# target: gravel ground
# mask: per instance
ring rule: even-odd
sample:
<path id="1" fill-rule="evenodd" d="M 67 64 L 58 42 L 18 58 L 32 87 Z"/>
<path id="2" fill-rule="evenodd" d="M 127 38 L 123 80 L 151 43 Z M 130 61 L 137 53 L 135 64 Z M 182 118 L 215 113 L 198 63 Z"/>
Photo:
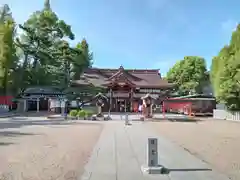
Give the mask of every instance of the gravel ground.
<path id="1" fill-rule="evenodd" d="M 53 125 L 48 124 L 42 125 L 39 123 L 35 123 L 41 125 L 28 125 L 20 126 L 18 121 L 19 128 L 2 129 L 0 124 L 0 180 L 76 180 L 83 172 L 85 163 L 91 154 L 92 149 L 97 141 L 103 126 L 97 123 L 84 123 Z"/>
<path id="2" fill-rule="evenodd" d="M 181 146 L 194 155 L 203 160 L 207 162 L 221 172 L 227 174 L 230 179 L 236 180 L 240 180 L 240 123 L 236 122 L 229 121 L 213 120 L 208 120 L 206 121 L 201 121 L 196 123 L 190 122 L 154 122 L 151 124 L 161 135 L 174 142 Z"/>

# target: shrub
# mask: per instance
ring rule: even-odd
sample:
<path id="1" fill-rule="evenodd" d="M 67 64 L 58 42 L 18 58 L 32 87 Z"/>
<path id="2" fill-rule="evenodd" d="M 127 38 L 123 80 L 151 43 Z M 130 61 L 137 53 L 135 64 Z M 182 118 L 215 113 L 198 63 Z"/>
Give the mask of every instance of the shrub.
<path id="1" fill-rule="evenodd" d="M 86 115 L 86 111 L 82 110 L 80 110 L 77 115 L 79 117 L 85 117 Z"/>
<path id="2" fill-rule="evenodd" d="M 71 117 L 76 117 L 78 114 L 77 110 L 71 110 L 69 114 L 70 114 Z"/>
<path id="3" fill-rule="evenodd" d="M 89 110 L 85 111 L 86 113 L 86 117 L 90 117 L 95 113 L 93 111 Z"/>

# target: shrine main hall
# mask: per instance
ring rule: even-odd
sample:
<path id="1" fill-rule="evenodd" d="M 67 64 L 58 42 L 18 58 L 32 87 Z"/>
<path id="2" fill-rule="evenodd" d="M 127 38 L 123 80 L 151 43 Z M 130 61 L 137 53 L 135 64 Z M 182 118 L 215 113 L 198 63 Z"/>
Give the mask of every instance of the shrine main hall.
<path id="1" fill-rule="evenodd" d="M 81 88 L 85 86 L 100 87 L 105 90 L 103 94 L 109 99 L 110 105 L 110 110 L 113 112 L 117 112 L 121 111 L 121 106 L 124 106 L 125 111 L 132 112 L 142 103 L 141 98 L 147 94 L 150 94 L 152 98 L 160 100 L 163 98 L 166 91 L 173 89 L 173 84 L 167 82 L 167 80 L 162 79 L 159 69 L 125 69 L 122 65 L 117 69 L 90 68 L 84 71 L 79 80 L 73 81 L 72 85 L 76 87 Z M 109 107 L 104 107 L 106 112 Z"/>

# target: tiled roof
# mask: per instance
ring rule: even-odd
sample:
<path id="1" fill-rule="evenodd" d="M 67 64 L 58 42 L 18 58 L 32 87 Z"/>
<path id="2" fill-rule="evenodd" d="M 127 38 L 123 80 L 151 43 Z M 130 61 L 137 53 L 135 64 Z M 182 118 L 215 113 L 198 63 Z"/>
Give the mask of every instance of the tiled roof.
<path id="1" fill-rule="evenodd" d="M 22 93 L 27 94 L 63 94 L 63 92 L 61 92 L 58 88 L 48 87 L 31 87 L 33 88 L 28 88 Z"/>
<path id="2" fill-rule="evenodd" d="M 91 84 L 97 86 L 107 86 L 107 84 L 113 83 L 119 80 L 120 78 L 121 77 L 132 84 L 138 87 L 160 88 L 164 88 L 173 87 L 173 84 L 167 82 L 166 80 L 162 79 L 158 69 L 145 70 L 141 69 L 123 69 L 123 67 L 118 68 L 120 69 L 105 69 L 95 68 L 87 69 L 80 78 L 72 83 L 84 85 L 87 84 Z"/>

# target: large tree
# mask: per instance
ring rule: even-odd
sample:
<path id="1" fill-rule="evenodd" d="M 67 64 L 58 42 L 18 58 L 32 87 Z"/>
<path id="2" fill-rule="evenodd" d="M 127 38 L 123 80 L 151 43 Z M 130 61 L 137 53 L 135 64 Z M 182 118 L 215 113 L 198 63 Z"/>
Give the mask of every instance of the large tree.
<path id="1" fill-rule="evenodd" d="M 222 71 L 224 67 L 224 63 L 226 63 L 229 59 L 231 55 L 231 47 L 227 46 L 224 46 L 219 53 L 218 56 L 213 57 L 212 62 L 210 73 L 210 77 L 214 92 L 214 95 L 218 98 L 219 93 L 220 89 L 220 78 L 223 71 Z"/>
<path id="2" fill-rule="evenodd" d="M 63 63 L 63 58 L 59 58 L 59 44 L 61 44 L 63 40 L 68 38 L 72 40 L 74 39 L 74 35 L 72 31 L 70 26 L 65 23 L 64 21 L 59 19 L 55 13 L 51 9 L 49 1 L 45 1 L 44 8 L 40 11 L 34 12 L 26 22 L 19 27 L 24 31 L 20 39 L 18 39 L 18 44 L 22 49 L 25 56 L 22 69 L 28 74 L 28 79 L 32 85 L 52 85 L 52 81 L 56 79 L 56 77 L 60 71 L 61 66 L 64 62 Z M 28 66 L 29 70 L 25 71 Z M 51 71 L 56 70 L 54 73 Z"/>
<path id="3" fill-rule="evenodd" d="M 15 24 L 9 7 L 5 4 L 0 10 L 0 84 L 0 88 L 6 93 L 9 88 L 14 85 L 16 89 L 23 89 L 30 85 L 50 85 L 50 86 L 54 85 L 61 86 L 65 88 L 68 87 L 71 78 L 73 78 L 73 75 L 80 74 L 84 68 L 91 66 L 92 55 L 89 51 L 88 44 L 85 39 L 75 47 L 71 47 L 69 40 L 73 40 L 75 38 L 70 26 L 58 17 L 51 7 L 49 0 L 45 0 L 44 6 L 42 10 L 34 12 L 24 24 L 18 26 L 22 33 L 15 38 Z M 21 57 L 21 61 L 17 60 Z"/>
<path id="4" fill-rule="evenodd" d="M 80 51 L 79 55 L 75 57 L 75 59 L 72 64 L 73 66 L 72 71 L 74 80 L 78 80 L 80 77 L 80 75 L 85 68 L 92 66 L 92 64 L 93 54 L 90 52 L 88 43 L 87 43 L 86 39 L 84 39 L 79 43 L 77 44 L 76 49 Z"/>
<path id="5" fill-rule="evenodd" d="M 240 76 L 240 25 L 238 25 L 237 29 L 233 33 L 229 45 L 222 48 L 218 55 L 214 58 L 212 62 L 211 73 L 211 80 L 214 85 L 214 91 L 216 96 L 219 101 L 225 103 L 228 109 L 233 110 L 240 110 L 240 80 L 239 82 Z"/>
<path id="6" fill-rule="evenodd" d="M 9 5 L 5 5 L 1 8 L 0 13 L 0 87 L 3 95 L 4 94 L 5 95 L 12 92 L 14 89 L 15 82 L 16 78 L 16 74 L 15 74 L 18 61 L 18 59 L 16 55 L 16 48 L 14 43 L 15 33 L 15 23 L 11 15 L 11 13 L 10 8 L 7 6 Z"/>
<path id="7" fill-rule="evenodd" d="M 168 71 L 167 76 L 167 80 L 171 82 L 176 84 L 176 89 L 180 95 L 184 95 L 196 93 L 201 93 L 203 88 L 203 86 L 206 82 L 208 77 L 207 72 L 205 60 L 204 58 L 196 56 L 185 56 L 183 60 L 179 61 Z"/>

